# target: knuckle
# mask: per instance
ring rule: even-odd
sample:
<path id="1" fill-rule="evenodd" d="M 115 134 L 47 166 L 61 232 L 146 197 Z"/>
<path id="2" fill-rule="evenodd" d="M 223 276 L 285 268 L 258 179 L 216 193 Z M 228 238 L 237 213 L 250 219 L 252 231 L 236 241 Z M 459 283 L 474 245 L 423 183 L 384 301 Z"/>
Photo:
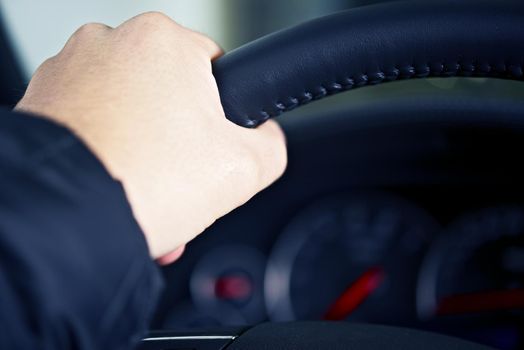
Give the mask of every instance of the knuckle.
<path id="1" fill-rule="evenodd" d="M 32 79 L 38 78 L 42 76 L 45 76 L 50 72 L 54 71 L 56 66 L 60 61 L 60 54 L 56 55 L 48 58 L 43 62 L 39 65 L 33 74 Z"/>
<path id="2" fill-rule="evenodd" d="M 193 31 L 193 33 L 196 39 L 200 41 L 202 43 L 206 45 L 212 46 L 213 45 L 217 45 L 211 38 L 204 34 L 199 32 Z"/>
<path id="3" fill-rule="evenodd" d="M 206 35 L 202 33 L 198 32 L 192 32 L 196 42 L 201 46 L 204 50 L 212 55 L 216 55 L 222 53 L 222 50 L 218 44 L 212 39 Z"/>
<path id="4" fill-rule="evenodd" d="M 108 26 L 105 25 L 100 23 L 88 23 L 81 26 L 81 27 L 77 29 L 73 36 L 90 36 L 108 30 Z"/>
<path id="5" fill-rule="evenodd" d="M 137 33 L 151 43 L 165 42 L 167 38 L 171 38 L 177 34 L 177 28 L 181 28 L 179 25 L 166 15 L 160 12 L 148 12 L 138 16 L 131 21 L 132 32 Z"/>
<path id="6" fill-rule="evenodd" d="M 43 61 L 37 69 L 36 71 L 37 73 L 44 70 L 48 69 L 53 66 L 58 59 L 58 55 L 57 55 L 47 58 L 44 62 Z"/>
<path id="7" fill-rule="evenodd" d="M 163 13 L 155 11 L 150 11 L 152 12 L 147 12 L 137 16 L 134 21 L 137 24 L 146 26 L 148 28 L 159 28 L 176 25 L 176 23 L 170 17 Z"/>

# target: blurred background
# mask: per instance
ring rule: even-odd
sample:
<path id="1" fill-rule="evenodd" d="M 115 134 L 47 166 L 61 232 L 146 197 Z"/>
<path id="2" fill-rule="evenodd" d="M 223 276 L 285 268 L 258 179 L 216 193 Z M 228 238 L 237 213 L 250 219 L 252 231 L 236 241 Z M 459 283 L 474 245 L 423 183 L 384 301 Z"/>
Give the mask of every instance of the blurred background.
<path id="1" fill-rule="evenodd" d="M 98 0 L 83 1 L 57 0 L 36 1 L 32 0 L 0 0 L 0 6 L 16 56 L 20 60 L 24 76 L 29 76 L 43 60 L 57 53 L 71 34 L 84 23 L 99 22 L 112 26 L 116 26 L 131 17 L 146 11 L 162 11 L 178 22 L 190 28 L 204 33 L 214 39 L 227 51 L 263 35 L 308 19 L 351 7 L 380 1 L 360 0 L 288 0 L 284 1 L 272 0 L 145 0 L 114 0 L 110 1 Z"/>
<path id="2" fill-rule="evenodd" d="M 435 78 L 398 82 L 365 88 L 334 96 L 285 114 L 279 119 L 288 136 L 290 166 L 283 179 L 238 210 L 227 216 L 190 244 L 181 261 L 164 269 L 167 287 L 152 327 L 157 328 L 197 328 L 304 319 L 333 319 L 398 325 L 431 330 L 481 342 L 503 349 L 524 348 L 524 201 L 523 172 L 519 165 L 524 145 L 524 121 L 510 112 L 524 100 L 524 83 L 482 78 Z M 12 105 L 22 96 L 26 82 L 41 62 L 58 52 L 72 33 L 85 22 L 101 22 L 115 27 L 132 16 L 148 11 L 162 11 L 185 26 L 207 34 L 228 51 L 264 35 L 298 23 L 341 10 L 383 1 L 345 0 L 0 0 L 0 104 Z M 335 300 L 343 293 L 365 293 L 354 305 L 339 305 Z M 476 107 L 481 123 L 467 118 Z M 335 305 L 346 311 L 338 315 Z"/>

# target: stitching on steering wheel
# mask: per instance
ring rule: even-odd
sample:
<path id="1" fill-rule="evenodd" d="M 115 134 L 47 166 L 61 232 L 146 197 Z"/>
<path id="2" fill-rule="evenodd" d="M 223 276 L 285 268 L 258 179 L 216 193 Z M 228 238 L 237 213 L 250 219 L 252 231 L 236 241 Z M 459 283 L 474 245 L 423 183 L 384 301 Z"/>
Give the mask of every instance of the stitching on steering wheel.
<path id="1" fill-rule="evenodd" d="M 386 70 L 375 72 L 371 74 L 365 73 L 354 75 L 352 77 L 344 78 L 345 82 L 335 81 L 326 85 L 321 84 L 314 88 L 315 93 L 306 90 L 298 97 L 290 96 L 275 103 L 271 109 L 266 108 L 261 109 L 257 118 L 246 117 L 248 126 L 256 126 L 267 119 L 272 118 L 300 106 L 304 105 L 313 100 L 321 99 L 329 95 L 333 95 L 354 88 L 369 85 L 376 85 L 387 81 L 391 81 L 403 79 L 422 78 L 431 76 L 436 77 L 442 76 L 445 77 L 462 76 L 467 77 L 483 77 L 485 76 L 498 77 L 505 75 L 513 79 L 522 79 L 523 75 L 523 69 L 521 65 L 503 63 L 498 66 L 494 64 L 473 62 L 469 63 L 452 62 L 448 63 L 434 62 L 423 65 L 395 66 L 389 71 Z M 291 103 L 283 102 L 287 100 Z M 372 80 L 369 76 L 373 76 Z"/>

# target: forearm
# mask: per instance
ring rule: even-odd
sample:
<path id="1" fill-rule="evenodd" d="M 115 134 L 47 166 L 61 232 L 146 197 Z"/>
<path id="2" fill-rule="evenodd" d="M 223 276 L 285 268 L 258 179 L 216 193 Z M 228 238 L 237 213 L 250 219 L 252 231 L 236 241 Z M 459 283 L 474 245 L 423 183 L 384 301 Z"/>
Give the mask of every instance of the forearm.
<path id="1" fill-rule="evenodd" d="M 161 282 L 158 270 L 150 258 L 144 237 L 132 214 L 121 185 L 112 179 L 101 164 L 82 143 L 67 130 L 37 118 L 0 112 L 0 298 L 2 305 L 0 312 L 0 348 L 87 349 L 118 349 L 130 343 L 144 332 L 161 288 Z"/>

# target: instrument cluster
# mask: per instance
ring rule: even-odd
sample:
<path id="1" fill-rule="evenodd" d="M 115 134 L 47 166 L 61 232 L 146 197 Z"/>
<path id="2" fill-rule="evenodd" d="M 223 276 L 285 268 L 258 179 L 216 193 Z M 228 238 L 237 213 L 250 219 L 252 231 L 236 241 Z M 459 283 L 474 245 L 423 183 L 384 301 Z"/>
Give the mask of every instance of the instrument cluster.
<path id="1" fill-rule="evenodd" d="M 427 330 L 452 335 L 508 350 L 524 348 L 524 173 L 517 156 L 524 148 L 524 121 L 499 107 L 470 110 L 479 104 L 479 92 L 458 96 L 455 90 L 425 97 L 420 85 L 398 85 L 384 89 L 400 89 L 408 97 L 392 101 L 381 95 L 372 103 L 356 91 L 344 108 L 331 114 L 315 112 L 307 118 L 290 116 L 282 121 L 288 141 L 289 166 L 282 179 L 244 205 L 218 221 L 190 244 L 181 260 L 165 269 L 166 291 L 153 326 L 158 329 L 208 328 L 254 324 L 267 321 L 324 320 L 387 324 Z"/>
<path id="2" fill-rule="evenodd" d="M 189 296 L 183 305 L 179 305 L 164 319 L 163 328 L 200 328 L 253 324 L 264 321 L 324 320 L 401 325 L 444 332 L 510 349 L 522 342 L 520 325 L 524 324 L 524 207 L 511 204 L 479 209 L 462 214 L 445 225 L 415 203 L 391 194 L 372 192 L 329 196 L 315 201 L 294 215 L 279 234 L 267 254 L 253 245 L 234 243 L 218 245 L 204 254 L 191 271 L 189 281 Z M 505 345 L 496 339 L 504 339 Z"/>

